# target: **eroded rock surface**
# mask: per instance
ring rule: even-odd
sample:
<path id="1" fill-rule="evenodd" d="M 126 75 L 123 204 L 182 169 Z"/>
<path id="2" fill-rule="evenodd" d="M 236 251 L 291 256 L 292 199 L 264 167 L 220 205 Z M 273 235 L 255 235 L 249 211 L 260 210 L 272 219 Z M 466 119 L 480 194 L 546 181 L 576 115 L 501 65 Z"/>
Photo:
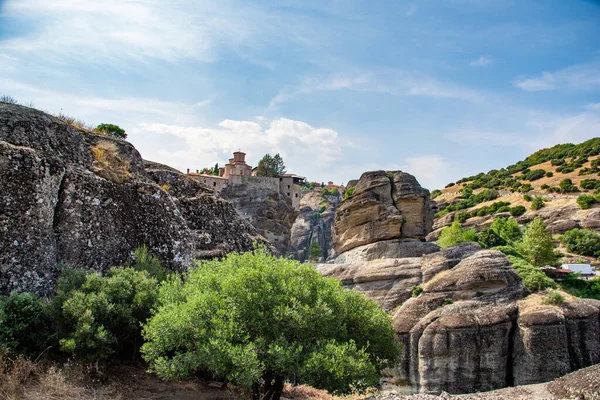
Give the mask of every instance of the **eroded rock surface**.
<path id="1" fill-rule="evenodd" d="M 431 230 L 435 208 L 435 203 L 430 200 L 429 192 L 421 187 L 414 176 L 401 172 L 372 171 L 363 174 L 356 185 L 353 194 L 339 205 L 335 215 L 334 234 L 334 250 L 339 254 L 363 245 L 384 240 L 403 238 L 424 238 Z"/>
<path id="2" fill-rule="evenodd" d="M 109 138 L 77 129 L 52 116 L 30 108 L 2 103 L 0 107 L 0 244 L 0 293 L 5 294 L 15 290 L 47 294 L 52 292 L 58 275 L 57 264 L 63 262 L 76 267 L 102 271 L 113 265 L 122 265 L 131 255 L 132 250 L 144 244 L 171 270 L 184 270 L 198 257 L 221 255 L 229 251 L 251 249 L 252 238 L 261 238 L 254 228 L 239 218 L 232 205 L 214 197 L 209 190 L 186 180 L 183 175 L 165 166 L 163 175 L 157 171 L 162 188 L 146 172 L 143 161 L 136 149 L 128 142 Z M 169 173 L 170 180 L 163 177 Z"/>

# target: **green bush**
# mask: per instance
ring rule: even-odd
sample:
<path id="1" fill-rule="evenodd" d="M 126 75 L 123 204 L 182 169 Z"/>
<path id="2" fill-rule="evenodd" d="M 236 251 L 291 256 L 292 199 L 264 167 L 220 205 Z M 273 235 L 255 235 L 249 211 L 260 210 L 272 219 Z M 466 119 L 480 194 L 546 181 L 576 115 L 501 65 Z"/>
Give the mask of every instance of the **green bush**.
<path id="1" fill-rule="evenodd" d="M 535 266 L 551 265 L 556 262 L 556 256 L 554 253 L 554 247 L 552 238 L 550 234 L 546 229 L 546 225 L 540 217 L 537 217 L 527 225 L 523 234 L 523 238 L 521 242 L 517 244 L 517 249 L 527 261 Z"/>
<path id="2" fill-rule="evenodd" d="M 520 206 L 517 206 L 510 208 L 510 212 L 513 217 L 518 217 L 522 215 L 526 212 L 526 208 L 524 206 L 518 205 Z"/>
<path id="3" fill-rule="evenodd" d="M 568 251 L 571 253 L 587 256 L 600 257 L 600 234 L 592 230 L 575 228 L 564 233 L 561 237 L 561 241 Z"/>
<path id="4" fill-rule="evenodd" d="M 533 190 L 533 186 L 530 184 L 525 184 L 521 186 L 520 191 L 523 193 L 529 192 L 529 191 Z"/>
<path id="5" fill-rule="evenodd" d="M 56 335 L 53 333 L 51 317 L 47 311 L 44 302 L 31 293 L 19 293 L 13 292 L 10 296 L 0 297 L 0 347 L 8 350 L 12 352 L 32 356 L 36 356 L 48 347 L 54 345 L 56 341 Z"/>
<path id="6" fill-rule="evenodd" d="M 291 260 L 273 257 L 259 249 L 252 253 L 230 254 L 222 260 L 202 262 L 182 278 L 170 278 L 161 286 L 158 307 L 155 314 L 144 327 L 145 343 L 141 350 L 151 370 L 164 379 L 176 379 L 207 371 L 211 372 L 214 379 L 225 380 L 243 388 L 252 389 L 256 398 L 262 395 L 268 399 L 278 399 L 285 381 L 289 379 L 336 393 L 377 385 L 381 368 L 393 366 L 399 355 L 399 349 L 390 319 L 376 304 L 357 292 L 343 289 L 337 280 L 324 278 L 310 266 Z"/>
<path id="7" fill-rule="evenodd" d="M 462 223 L 466 221 L 466 220 L 470 218 L 470 213 L 466 212 L 458 212 L 456 216 L 456 220 L 460 223 Z"/>
<path id="8" fill-rule="evenodd" d="M 139 247 L 134 250 L 134 261 L 131 265 L 135 270 L 140 271 L 146 271 L 151 277 L 155 278 L 158 282 L 162 282 L 167 276 L 169 272 L 161 263 L 156 257 L 152 255 L 150 251 L 146 245 L 142 245 L 144 246 Z"/>
<path id="9" fill-rule="evenodd" d="M 553 291 L 549 293 L 548 293 L 542 301 L 544 305 L 545 304 L 550 305 L 554 305 L 558 306 L 563 304 L 565 300 L 563 296 L 558 292 Z"/>
<path id="10" fill-rule="evenodd" d="M 442 194 L 442 191 L 438 189 L 431 191 L 431 199 L 434 199 Z"/>
<path id="11" fill-rule="evenodd" d="M 439 237 L 437 242 L 439 246 L 443 248 L 452 246 L 459 243 L 464 242 L 476 242 L 476 233 L 474 229 L 464 230 L 461 225 L 458 221 L 454 221 L 450 226 L 444 228 L 441 233 Z"/>
<path id="12" fill-rule="evenodd" d="M 531 209 L 534 210 L 538 210 L 544 207 L 545 203 L 544 204 L 544 199 L 541 197 L 537 196 L 532 200 L 531 205 Z"/>
<path id="13" fill-rule="evenodd" d="M 588 280 L 584 280 L 579 278 L 577 274 L 568 274 L 563 280 L 560 285 L 563 290 L 572 295 L 578 297 L 586 298 L 590 298 L 600 300 L 600 278 L 596 278 Z"/>
<path id="14" fill-rule="evenodd" d="M 355 187 L 356 186 L 352 186 L 352 187 L 347 188 L 344 192 L 343 198 L 346 199 L 350 197 L 354 193 Z"/>
<path id="15" fill-rule="evenodd" d="M 553 177 L 554 175 L 554 173 L 550 171 L 549 171 L 545 173 L 545 177 Z"/>
<path id="16" fill-rule="evenodd" d="M 583 179 L 580 184 L 581 188 L 588 190 L 600 189 L 600 180 L 594 179 Z"/>
<path id="17" fill-rule="evenodd" d="M 521 258 L 513 255 L 506 255 L 514 268 L 522 279 L 523 285 L 532 291 L 537 291 L 544 290 L 548 288 L 556 288 L 557 286 L 555 282 L 550 278 L 546 276 L 544 272 L 534 266 Z"/>
<path id="18" fill-rule="evenodd" d="M 116 125 L 112 124 L 106 124 L 104 123 L 97 126 L 94 130 L 96 132 L 101 133 L 107 136 L 122 139 L 126 139 L 127 135 L 123 129 Z"/>
<path id="19" fill-rule="evenodd" d="M 507 243 L 514 243 L 522 239 L 522 232 L 520 227 L 518 223 L 514 220 L 506 218 L 498 218 L 491 224 L 490 229 L 496 233 Z"/>
<path id="20" fill-rule="evenodd" d="M 491 248 L 505 245 L 506 241 L 499 236 L 496 232 L 489 228 L 486 228 L 477 234 L 477 241 L 482 247 L 487 248 Z"/>
<path id="21" fill-rule="evenodd" d="M 531 195 L 527 194 L 526 193 L 523 197 L 525 201 L 530 201 L 528 202 L 532 201 L 532 199 Z"/>
<path id="22" fill-rule="evenodd" d="M 581 209 L 588 209 L 592 206 L 597 203 L 597 201 L 595 197 L 591 195 L 585 194 L 583 194 L 577 197 L 577 203 Z"/>
<path id="23" fill-rule="evenodd" d="M 543 190 L 546 190 L 550 188 L 551 187 L 547 184 L 542 184 L 540 188 Z"/>
<path id="24" fill-rule="evenodd" d="M 535 169 L 537 170 L 532 170 L 528 172 L 523 175 L 523 179 L 530 181 L 534 181 L 540 179 L 546 175 L 546 171 L 542 169 Z"/>
<path id="25" fill-rule="evenodd" d="M 87 274 L 81 283 L 81 274 L 75 273 L 62 279 L 58 286 L 58 294 L 54 300 L 53 309 L 58 313 L 57 321 L 61 350 L 72 353 L 78 359 L 84 362 L 104 361 L 115 355 L 134 357 L 141 342 L 140 323 L 146 321 L 157 298 L 157 280 L 150 277 L 147 271 L 139 271 L 129 268 L 111 268 L 105 277 L 93 273 Z"/>
<path id="26" fill-rule="evenodd" d="M 421 285 L 416 285 L 412 287 L 411 293 L 412 297 L 418 297 L 423 291 L 423 289 Z"/>
<path id="27" fill-rule="evenodd" d="M 579 190 L 577 186 L 573 184 L 572 180 L 568 178 L 564 179 L 560 182 L 559 187 L 563 193 L 574 192 L 579 192 Z"/>

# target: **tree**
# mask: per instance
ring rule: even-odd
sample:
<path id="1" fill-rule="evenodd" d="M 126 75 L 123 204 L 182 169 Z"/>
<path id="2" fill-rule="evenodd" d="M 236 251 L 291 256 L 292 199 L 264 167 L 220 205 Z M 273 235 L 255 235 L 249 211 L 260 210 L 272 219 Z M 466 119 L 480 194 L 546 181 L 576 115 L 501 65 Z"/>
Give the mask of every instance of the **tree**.
<path id="1" fill-rule="evenodd" d="M 514 220 L 506 218 L 498 218 L 491 224 L 490 229 L 497 233 L 503 240 L 510 244 L 521 240 L 522 236 L 522 232 L 520 227 L 518 223 Z"/>
<path id="2" fill-rule="evenodd" d="M 600 234 L 599 234 L 592 230 L 575 228 L 566 232 L 562 235 L 561 240 L 569 252 L 581 255 L 600 257 Z"/>
<path id="3" fill-rule="evenodd" d="M 517 245 L 517 248 L 527 261 L 535 266 L 542 266 L 556 262 L 556 257 L 554 253 L 554 247 L 551 235 L 547 230 L 544 221 L 539 217 L 537 217 L 526 226 L 522 242 Z"/>
<path id="4" fill-rule="evenodd" d="M 480 245 L 485 248 L 491 248 L 499 246 L 503 246 L 506 245 L 506 241 L 501 237 L 493 230 L 489 228 L 483 230 L 477 234 L 477 240 Z"/>
<path id="5" fill-rule="evenodd" d="M 108 124 L 102 123 L 95 128 L 95 131 L 104 134 L 104 135 L 113 137 L 121 139 L 126 139 L 127 135 L 123 129 L 116 125 L 112 124 Z"/>
<path id="6" fill-rule="evenodd" d="M 531 209 L 534 210 L 538 210 L 544 207 L 544 201 L 542 197 L 537 196 L 532 200 L 531 205 Z"/>
<path id="7" fill-rule="evenodd" d="M 282 157 L 278 154 L 271 156 L 270 154 L 266 154 L 259 162 L 256 171 L 256 176 L 263 176 L 276 177 L 286 173 L 286 169 Z"/>
<path id="8" fill-rule="evenodd" d="M 316 260 L 322 256 L 323 255 L 323 251 L 319 244 L 317 242 L 313 242 L 310 249 L 310 256 L 312 260 Z"/>
<path id="9" fill-rule="evenodd" d="M 380 369 L 394 364 L 399 355 L 399 349 L 389 317 L 376 304 L 357 292 L 343 289 L 339 281 L 322 277 L 312 266 L 269 255 L 261 248 L 252 252 L 230 255 L 219 261 L 203 261 L 181 278 L 173 275 L 161 286 L 156 314 L 144 326 L 145 343 L 141 350 L 151 370 L 163 379 L 177 379 L 209 371 L 215 379 L 223 379 L 253 392 L 253 399 L 279 399 L 285 381 L 291 379 L 336 393 L 348 392 L 351 387 L 361 389 L 378 383 Z"/>
<path id="10" fill-rule="evenodd" d="M 583 194 L 579 196 L 578 197 L 576 201 L 578 205 L 579 205 L 581 209 L 588 209 L 598 202 L 597 201 L 595 197 L 591 195 Z"/>
<path id="11" fill-rule="evenodd" d="M 452 246 L 459 243 L 464 242 L 476 242 L 476 233 L 474 229 L 464 230 L 459 222 L 455 221 L 449 226 L 443 229 L 437 242 L 439 246 L 443 248 Z"/>

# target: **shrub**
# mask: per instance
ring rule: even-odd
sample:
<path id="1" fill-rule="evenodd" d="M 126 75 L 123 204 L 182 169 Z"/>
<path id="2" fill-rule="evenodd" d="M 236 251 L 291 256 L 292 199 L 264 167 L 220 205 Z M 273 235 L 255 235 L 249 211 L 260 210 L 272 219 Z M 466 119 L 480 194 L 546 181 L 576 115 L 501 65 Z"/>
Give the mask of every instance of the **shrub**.
<path id="1" fill-rule="evenodd" d="M 390 319 L 376 304 L 355 291 L 344 290 L 338 280 L 324 278 L 310 266 L 291 260 L 273 257 L 259 249 L 252 253 L 230 254 L 221 261 L 209 261 L 200 263 L 182 278 L 170 278 L 161 287 L 157 312 L 144 327 L 145 343 L 141 349 L 151 371 L 166 379 L 175 379 L 194 375 L 201 371 L 210 371 L 215 379 L 223 379 L 243 388 L 253 390 L 256 399 L 261 395 L 259 385 L 262 380 L 264 398 L 279 399 L 284 381 L 291 378 L 298 383 L 304 383 L 336 393 L 348 392 L 352 386 L 358 390 L 378 383 L 380 369 L 393 365 L 400 353 Z"/>
<path id="2" fill-rule="evenodd" d="M 600 180 L 594 179 L 583 179 L 580 184 L 581 188 L 588 190 L 600 189 Z"/>
<path id="3" fill-rule="evenodd" d="M 431 191 L 431 199 L 434 199 L 442 194 L 442 191 L 438 189 Z"/>
<path id="4" fill-rule="evenodd" d="M 94 146 L 90 148 L 94 158 L 92 165 L 93 171 L 98 175 L 114 183 L 120 184 L 128 181 L 131 177 L 130 164 L 130 160 L 120 155 L 117 147 L 114 143 L 104 140 L 102 140 Z"/>
<path id="5" fill-rule="evenodd" d="M 587 229 L 580 229 L 576 228 L 566 232 L 562 235 L 561 240 L 567 250 L 571 253 L 587 256 L 600 257 L 600 234 L 594 231 Z"/>
<path id="6" fill-rule="evenodd" d="M 558 292 L 554 291 L 552 291 L 546 295 L 542 301 L 543 304 L 552 305 L 558 306 L 563 304 L 565 300 L 563 296 Z"/>
<path id="7" fill-rule="evenodd" d="M 523 197 L 525 201 L 530 201 L 528 202 L 532 201 L 532 199 L 531 195 L 527 194 L 526 193 Z"/>
<path id="8" fill-rule="evenodd" d="M 417 285 L 413 286 L 411 291 L 412 297 L 418 297 L 423 291 L 423 289 L 421 285 Z"/>
<path id="9" fill-rule="evenodd" d="M 443 301 L 443 305 L 449 305 L 454 303 L 452 298 L 444 298 Z"/>
<path id="10" fill-rule="evenodd" d="M 532 170 L 528 172 L 523 175 L 523 179 L 530 181 L 534 181 L 540 179 L 546 175 L 546 171 L 542 169 L 535 169 L 537 170 Z"/>
<path id="11" fill-rule="evenodd" d="M 28 355 L 37 355 L 47 347 L 54 344 L 56 340 L 56 336 L 52 333 L 51 324 L 51 317 L 47 311 L 42 301 L 34 295 L 29 293 L 17 293 L 15 292 L 8 296 L 0 298 L 0 348 L 8 349 L 13 352 Z"/>
<path id="12" fill-rule="evenodd" d="M 581 209 L 588 209 L 593 205 L 597 203 L 597 202 L 594 196 L 585 194 L 583 194 L 577 197 L 577 203 Z"/>
<path id="13" fill-rule="evenodd" d="M 567 178 L 561 181 L 559 185 L 560 188 L 563 193 L 572 192 L 579 192 L 579 190 L 577 186 L 573 184 L 571 179 Z"/>
<path id="14" fill-rule="evenodd" d="M 455 183 L 450 183 L 446 185 L 445 188 L 449 188 L 450 187 L 455 186 Z"/>
<path id="15" fill-rule="evenodd" d="M 577 297 L 590 298 L 600 300 L 600 278 L 598 278 L 587 280 L 580 279 L 577 274 L 568 274 L 561 283 L 561 288 L 568 293 L 572 295 Z"/>
<path id="16" fill-rule="evenodd" d="M 464 212 L 461 212 L 457 213 L 456 218 L 456 219 L 459 223 L 463 223 L 464 222 L 468 219 L 470 218 L 470 213 L 462 211 Z"/>
<path id="17" fill-rule="evenodd" d="M 532 190 L 533 190 L 533 186 L 530 184 L 525 184 L 521 186 L 520 191 L 524 193 L 528 192 Z"/>
<path id="18" fill-rule="evenodd" d="M 538 210 L 544 207 L 544 199 L 541 197 L 537 196 L 532 200 L 531 205 L 531 209 L 534 210 Z"/>
<path id="19" fill-rule="evenodd" d="M 498 218 L 491 224 L 490 229 L 496 233 L 507 243 L 513 243 L 521 240 L 522 236 L 522 232 L 520 227 L 518 223 L 514 220 L 506 218 Z"/>
<path id="20" fill-rule="evenodd" d="M 513 217 L 518 217 L 522 215 L 526 212 L 526 208 L 524 206 L 520 205 L 518 206 L 517 206 L 510 208 L 510 212 Z"/>
<path id="21" fill-rule="evenodd" d="M 318 258 L 323 256 L 323 251 L 321 247 L 317 242 L 313 242 L 310 249 L 309 254 L 310 252 L 310 258 L 313 260 L 317 260 Z"/>
<path id="22" fill-rule="evenodd" d="M 510 207 L 508 206 L 504 206 L 500 207 L 497 211 L 499 213 L 506 212 L 510 212 Z"/>
<path id="23" fill-rule="evenodd" d="M 491 248 L 505 245 L 506 241 L 499 236 L 496 232 L 488 228 L 483 230 L 477 234 L 477 241 L 482 247 L 487 248 Z"/>
<path id="24" fill-rule="evenodd" d="M 105 278 L 93 273 L 85 275 L 85 279 L 81 283 L 81 275 L 77 273 L 59 283 L 57 296 L 54 300 L 54 309 L 59 313 L 57 319 L 61 349 L 74 355 L 83 362 L 91 362 L 104 361 L 116 354 L 126 355 L 130 358 L 136 354 L 140 341 L 140 323 L 145 321 L 149 315 L 157 296 L 157 281 L 145 271 L 139 271 L 129 268 L 111 268 Z"/>
<path id="25" fill-rule="evenodd" d="M 139 271 L 146 271 L 149 275 L 151 277 L 155 278 L 158 282 L 162 282 L 167 276 L 169 272 L 161 263 L 156 257 L 152 255 L 150 251 L 146 245 L 142 245 L 144 246 L 139 247 L 134 250 L 134 262 L 130 266 Z"/>
<path id="26" fill-rule="evenodd" d="M 122 139 L 126 139 L 127 135 L 123 129 L 116 125 L 103 123 L 95 127 L 94 131 L 101 134 L 112 137 Z"/>
<path id="27" fill-rule="evenodd" d="M 443 229 L 437 242 L 439 246 L 443 248 L 452 246 L 459 243 L 464 242 L 472 242 L 476 241 L 476 233 L 474 229 L 464 230 L 461 225 L 458 221 L 454 221 L 451 225 Z"/>
<path id="28" fill-rule="evenodd" d="M 520 254 L 522 254 L 528 262 L 536 266 L 542 266 L 548 264 L 552 264 L 556 261 L 556 257 L 554 253 L 554 247 L 551 235 L 546 229 L 546 225 L 540 217 L 537 217 L 527 225 L 524 232 L 522 241 L 518 244 L 517 248 Z"/>
<path id="29" fill-rule="evenodd" d="M 544 290 L 548 288 L 556 288 L 557 286 L 555 282 L 550 278 L 546 276 L 544 272 L 534 266 L 523 259 L 509 254 L 507 256 L 513 267 L 517 272 L 521 278 L 524 286 L 528 288 L 529 290 L 534 291 Z"/>
<path id="30" fill-rule="evenodd" d="M 547 184 L 543 184 L 542 186 L 541 184 L 541 189 L 544 190 L 546 190 L 550 188 L 551 187 Z"/>
<path id="31" fill-rule="evenodd" d="M 554 176 L 553 172 L 549 171 L 545 173 L 545 177 L 552 177 Z"/>
<path id="32" fill-rule="evenodd" d="M 352 186 L 352 187 L 347 188 L 344 192 L 343 198 L 346 199 L 350 197 L 354 193 L 355 187 L 356 186 Z"/>

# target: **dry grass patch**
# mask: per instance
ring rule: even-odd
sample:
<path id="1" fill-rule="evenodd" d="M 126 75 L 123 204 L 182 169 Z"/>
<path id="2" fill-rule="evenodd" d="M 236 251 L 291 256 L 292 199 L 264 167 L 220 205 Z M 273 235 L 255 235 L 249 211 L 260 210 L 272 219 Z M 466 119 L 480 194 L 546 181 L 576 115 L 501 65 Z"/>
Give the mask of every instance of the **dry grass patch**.
<path id="1" fill-rule="evenodd" d="M 113 143 L 105 140 L 104 139 L 90 149 L 94 157 L 94 161 L 92 164 L 93 171 L 98 175 L 114 183 L 121 184 L 131 180 L 131 167 L 130 160 L 120 155 L 117 146 Z"/>
<path id="2" fill-rule="evenodd" d="M 83 130 L 89 133 L 95 133 L 93 127 L 82 120 L 67 115 L 60 112 L 56 117 L 69 125 L 78 129 Z"/>
<path id="3" fill-rule="evenodd" d="M 559 307 L 563 305 L 568 305 L 575 298 L 571 295 L 561 290 L 546 289 L 546 290 L 535 293 L 519 301 L 519 307 L 525 310 L 530 311 L 541 309 L 546 309 L 549 307 L 554 306 Z"/>

